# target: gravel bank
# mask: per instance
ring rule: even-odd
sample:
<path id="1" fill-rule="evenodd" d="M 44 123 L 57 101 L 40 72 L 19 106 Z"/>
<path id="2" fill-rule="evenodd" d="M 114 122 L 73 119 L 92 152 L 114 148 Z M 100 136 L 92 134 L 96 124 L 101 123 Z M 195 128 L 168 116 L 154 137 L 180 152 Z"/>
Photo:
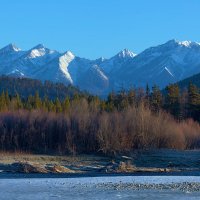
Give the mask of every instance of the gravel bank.
<path id="1" fill-rule="evenodd" d="M 184 192 L 200 192 L 200 183 L 196 183 L 184 182 L 183 183 L 179 183 L 163 184 L 143 184 L 125 183 L 103 183 L 95 185 L 96 188 L 98 188 L 110 190 L 178 190 Z"/>

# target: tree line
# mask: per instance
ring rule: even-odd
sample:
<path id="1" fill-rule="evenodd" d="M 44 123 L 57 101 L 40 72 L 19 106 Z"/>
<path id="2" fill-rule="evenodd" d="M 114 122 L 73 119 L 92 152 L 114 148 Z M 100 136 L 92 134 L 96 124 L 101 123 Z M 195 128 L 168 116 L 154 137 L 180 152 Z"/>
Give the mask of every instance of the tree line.
<path id="1" fill-rule="evenodd" d="M 26 78 L 21 78 L 5 76 L 0 76 L 0 93 L 4 91 L 9 91 L 7 92 L 11 95 L 19 94 L 21 98 L 26 98 L 30 95 L 34 95 L 36 90 L 39 93 L 41 98 L 44 98 L 44 96 L 48 96 L 49 99 L 54 100 L 58 97 L 61 101 L 62 100 L 67 96 L 73 97 L 76 94 L 86 94 L 86 92 L 82 92 L 77 88 L 70 85 L 67 86 L 61 83 L 54 83 L 50 81 L 45 81 L 43 82 L 39 80 L 37 80 Z"/>
<path id="2" fill-rule="evenodd" d="M 123 90 L 117 93 L 111 92 L 105 100 L 95 96 L 78 93 L 71 96 L 67 96 L 63 99 L 57 98 L 51 99 L 46 95 L 42 95 L 38 92 L 25 98 L 20 96 L 20 94 L 11 95 L 8 91 L 2 92 L 0 96 L 0 150 L 5 151 L 24 151 L 38 153 L 49 153 L 56 152 L 62 154 L 93 153 L 101 153 L 111 155 L 115 155 L 120 153 L 129 152 L 135 149 L 162 148 L 189 149 L 200 148 L 200 115 L 200 97 L 199 88 L 192 84 L 189 84 L 187 89 L 181 91 L 178 85 L 172 84 L 166 87 L 165 91 L 161 91 L 156 85 L 150 89 L 147 84 L 146 89 L 132 89 L 128 91 Z"/>

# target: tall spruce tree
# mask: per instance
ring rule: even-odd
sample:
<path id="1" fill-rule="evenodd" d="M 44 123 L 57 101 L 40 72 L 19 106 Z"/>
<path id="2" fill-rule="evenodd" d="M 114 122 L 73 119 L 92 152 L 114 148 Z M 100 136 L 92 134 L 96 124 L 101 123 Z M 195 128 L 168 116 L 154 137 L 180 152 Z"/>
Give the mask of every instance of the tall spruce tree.
<path id="1" fill-rule="evenodd" d="M 166 110 L 176 117 L 176 118 L 180 119 L 180 97 L 179 86 L 176 84 L 170 84 L 170 85 L 166 87 L 167 95 L 165 101 L 165 106 Z"/>
<path id="2" fill-rule="evenodd" d="M 62 112 L 62 107 L 59 99 L 57 98 L 56 97 L 55 104 L 55 108 L 57 113 Z"/>
<path id="3" fill-rule="evenodd" d="M 66 97 L 63 102 L 62 104 L 62 108 L 64 112 L 68 112 L 70 107 L 70 101 L 69 97 Z"/>
<path id="4" fill-rule="evenodd" d="M 191 83 L 190 82 L 188 89 L 188 111 L 189 117 L 193 117 L 196 120 L 200 121 L 200 97 L 199 88 L 198 88 L 194 85 Z"/>
<path id="5" fill-rule="evenodd" d="M 130 106 L 133 106 L 135 104 L 136 98 L 136 91 L 134 89 L 130 89 L 128 93 L 128 102 Z"/>
<path id="6" fill-rule="evenodd" d="M 39 94 L 38 90 L 35 94 L 34 99 L 34 108 L 36 109 L 40 109 L 42 107 L 42 103 L 41 99 L 39 95 Z"/>
<path id="7" fill-rule="evenodd" d="M 154 85 L 152 88 L 151 98 L 150 101 L 150 105 L 152 110 L 157 113 L 157 111 L 158 113 L 160 109 L 162 104 L 162 95 L 160 90 L 158 86 Z"/>
<path id="8" fill-rule="evenodd" d="M 6 110 L 7 106 L 6 99 L 6 97 L 4 90 L 0 96 L 0 111 Z"/>

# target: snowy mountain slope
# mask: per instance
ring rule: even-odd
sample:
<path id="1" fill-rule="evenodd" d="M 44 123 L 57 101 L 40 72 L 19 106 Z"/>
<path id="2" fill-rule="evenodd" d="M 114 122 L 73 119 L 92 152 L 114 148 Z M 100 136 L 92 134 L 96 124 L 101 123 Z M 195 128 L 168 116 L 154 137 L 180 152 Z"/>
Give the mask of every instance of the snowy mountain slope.
<path id="1" fill-rule="evenodd" d="M 24 52 L 13 44 L 10 44 L 5 47 L 1 49 L 0 50 L 0 72 L 1 74 L 5 74 L 9 71 L 11 72 L 9 68 L 8 68 L 11 62 L 13 62 L 24 54 Z"/>
<path id="2" fill-rule="evenodd" d="M 131 60 L 137 55 L 135 54 L 129 50 L 127 49 L 125 49 L 121 51 L 116 55 L 111 58 L 106 60 L 107 59 L 102 60 L 102 63 L 99 64 L 102 69 L 106 74 L 110 74 L 113 73 L 121 68 L 122 65 Z"/>
<path id="3" fill-rule="evenodd" d="M 68 66 L 73 59 L 74 59 L 74 55 L 70 52 L 67 52 L 63 54 L 59 56 L 58 56 L 39 69 L 39 70 L 34 73 L 33 76 L 35 79 L 39 79 L 43 81 L 48 80 L 50 80 L 54 82 L 61 82 L 65 84 L 73 84 L 73 80 L 72 80 L 71 76 L 68 71 Z"/>
<path id="4" fill-rule="evenodd" d="M 172 40 L 164 44 L 156 47 L 152 47 L 144 51 L 133 58 L 129 63 L 127 62 L 115 73 L 113 77 L 113 82 L 118 82 L 119 78 L 125 87 L 132 85 L 144 87 L 148 82 L 152 86 L 153 84 L 157 84 L 161 87 L 165 87 L 169 83 L 175 82 L 190 76 L 196 73 L 200 72 L 200 46 L 198 43 L 190 42 L 179 42 L 175 40 Z"/>
<path id="5" fill-rule="evenodd" d="M 112 90 L 118 90 L 123 87 L 127 89 L 134 86 L 139 87 L 144 87 L 147 83 L 151 86 L 155 84 L 159 85 L 162 88 L 169 84 L 183 79 L 198 73 L 200 73 L 200 44 L 198 43 L 188 41 L 180 42 L 175 40 L 171 40 L 166 43 L 158 46 L 149 48 L 137 55 L 126 49 L 123 50 L 109 59 L 101 58 L 95 60 L 91 60 L 75 56 L 72 52 L 68 51 L 64 53 L 60 53 L 49 49 L 40 44 L 27 51 L 23 51 L 19 48 L 12 44 L 0 49 L 0 74 L 15 76 L 23 76 L 36 79 L 39 79 L 43 81 L 48 80 L 55 82 L 61 82 L 65 84 L 72 84 L 79 87 L 81 89 L 87 90 L 95 94 L 105 94 Z"/>
<path id="6" fill-rule="evenodd" d="M 101 68 L 97 65 L 93 65 L 84 72 L 81 78 L 81 79 L 78 80 L 77 84 L 81 89 L 89 91 L 91 93 L 99 95 L 103 94 L 108 88 L 109 86 L 109 78 L 102 72 Z"/>
<path id="7" fill-rule="evenodd" d="M 56 51 L 54 51 L 47 48 L 40 44 L 31 49 L 25 53 L 20 57 L 16 60 L 10 64 L 10 67 L 16 69 L 17 69 L 22 73 L 26 75 L 24 76 L 31 77 L 36 72 L 43 66 L 47 64 L 56 57 L 60 55 L 61 54 Z"/>
<path id="8" fill-rule="evenodd" d="M 67 52 L 57 57 L 50 62 L 46 65 L 45 65 L 39 70 L 34 74 L 34 78 L 38 78 L 41 80 L 50 80 L 54 82 L 61 82 L 67 84 L 71 84 L 81 87 L 79 88 L 84 88 L 78 83 L 83 82 L 82 79 L 90 78 L 88 77 L 90 76 L 85 76 L 86 71 L 94 65 L 94 61 L 92 61 L 82 58 L 76 57 L 72 52 L 68 51 Z"/>

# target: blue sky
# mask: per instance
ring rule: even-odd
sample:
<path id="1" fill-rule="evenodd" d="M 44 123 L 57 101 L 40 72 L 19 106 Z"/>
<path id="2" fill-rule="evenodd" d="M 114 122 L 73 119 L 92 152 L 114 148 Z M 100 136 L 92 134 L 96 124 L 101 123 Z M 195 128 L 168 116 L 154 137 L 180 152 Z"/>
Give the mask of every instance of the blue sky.
<path id="1" fill-rule="evenodd" d="M 0 48 L 10 43 L 14 43 L 22 49 L 28 49 L 40 43 L 52 49 L 56 49 L 62 52 L 69 50 L 73 51 L 78 56 L 95 59 L 101 56 L 108 58 L 122 49 L 127 48 L 136 53 L 138 53 L 148 47 L 163 43 L 174 38 L 180 40 L 190 40 L 200 42 L 200 0 L 0 0 Z"/>

